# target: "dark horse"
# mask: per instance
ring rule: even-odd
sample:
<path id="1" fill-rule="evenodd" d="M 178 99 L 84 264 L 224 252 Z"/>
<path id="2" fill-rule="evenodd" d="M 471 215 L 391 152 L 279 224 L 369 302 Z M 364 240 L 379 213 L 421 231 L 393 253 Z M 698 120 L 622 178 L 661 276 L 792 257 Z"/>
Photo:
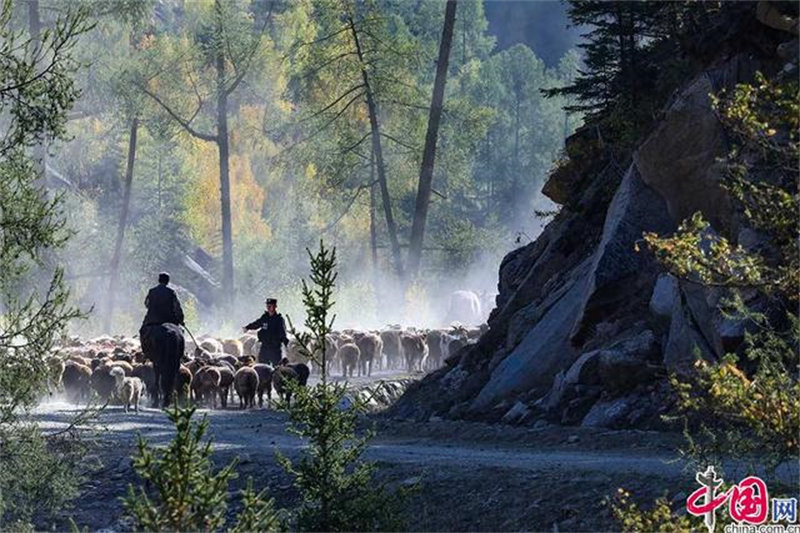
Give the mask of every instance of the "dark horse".
<path id="1" fill-rule="evenodd" d="M 159 387 L 163 398 L 162 406 L 166 408 L 170 405 L 174 391 L 176 377 L 179 371 L 181 358 L 184 354 L 185 342 L 181 328 L 175 324 L 165 323 L 164 324 L 144 326 L 140 331 L 140 339 L 144 356 L 152 362 L 155 378 L 153 407 L 159 407 Z"/>

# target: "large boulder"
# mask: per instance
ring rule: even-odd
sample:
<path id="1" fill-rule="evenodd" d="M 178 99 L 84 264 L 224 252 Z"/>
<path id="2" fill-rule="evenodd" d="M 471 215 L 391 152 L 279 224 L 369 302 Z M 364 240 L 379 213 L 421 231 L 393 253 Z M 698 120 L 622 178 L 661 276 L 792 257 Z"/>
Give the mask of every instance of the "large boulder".
<path id="1" fill-rule="evenodd" d="M 715 226 L 723 228 L 729 227 L 731 216 L 731 206 L 729 196 L 721 185 L 721 170 L 716 160 L 726 153 L 725 135 L 711 105 L 710 94 L 715 91 L 708 73 L 703 73 L 678 94 L 653 132 L 640 146 L 634 157 L 634 161 L 640 172 L 642 180 L 664 198 L 670 214 L 675 221 L 681 221 L 700 210 Z"/>
<path id="2" fill-rule="evenodd" d="M 567 286 L 567 290 L 541 314 L 541 318 L 530 329 L 516 348 L 504 359 L 494 369 L 489 379 L 471 405 L 472 411 L 479 411 L 490 407 L 503 398 L 538 387 L 548 387 L 558 371 L 569 367 L 576 357 L 575 349 L 569 342 L 570 332 L 573 328 L 583 302 L 588 270 L 591 265 L 590 259 L 583 262 L 574 272 Z"/>
<path id="3" fill-rule="evenodd" d="M 591 127 L 582 127 L 567 139 L 565 143 L 565 151 L 568 157 L 567 163 L 559 166 L 550 174 L 542 189 L 543 194 L 560 205 L 567 205 L 576 201 L 580 196 L 581 189 L 584 185 L 590 170 L 599 158 L 603 151 L 603 142 L 597 128 Z"/>
<path id="4" fill-rule="evenodd" d="M 684 289 L 685 285 L 681 284 L 679 295 L 673 306 L 669 331 L 663 353 L 663 363 L 667 370 L 681 374 L 691 374 L 695 360 L 699 357 L 711 361 L 715 359 L 715 351 L 713 346 L 703 334 L 695 316 L 687 301 L 687 293 Z M 690 292 L 689 300 L 697 297 Z M 699 308 L 699 303 L 694 305 Z"/>
<path id="5" fill-rule="evenodd" d="M 537 406 L 549 412 L 563 408 L 577 397 L 586 396 L 593 398 L 601 391 L 616 393 L 625 392 L 651 380 L 656 373 L 661 353 L 660 343 L 652 331 L 644 330 L 637 334 L 623 339 L 606 348 L 594 350 L 581 354 L 568 370 L 560 372 L 555 376 L 549 392 L 537 402 Z"/>
<path id="6" fill-rule="evenodd" d="M 573 334 L 575 344 L 582 344 L 583 338 L 597 323 L 608 320 L 609 316 L 624 314 L 642 298 L 642 289 L 651 287 L 657 271 L 657 266 L 650 255 L 636 251 L 636 245 L 644 232 L 667 233 L 675 227 L 666 212 L 666 207 L 662 199 L 640 179 L 638 169 L 632 164 L 628 169 L 613 198 L 606 214 L 601 240 L 596 250 L 580 316 Z M 646 305 L 646 299 L 641 305 Z"/>

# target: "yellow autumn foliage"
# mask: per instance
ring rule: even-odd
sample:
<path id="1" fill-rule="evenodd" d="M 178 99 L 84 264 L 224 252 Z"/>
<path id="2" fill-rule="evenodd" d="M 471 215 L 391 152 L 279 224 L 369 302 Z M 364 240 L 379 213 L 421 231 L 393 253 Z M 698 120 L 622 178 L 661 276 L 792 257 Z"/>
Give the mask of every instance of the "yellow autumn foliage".
<path id="1" fill-rule="evenodd" d="M 218 153 L 216 144 L 204 142 L 196 142 L 192 144 L 192 154 L 186 166 L 187 179 L 193 182 L 186 198 L 186 217 L 191 235 L 200 245 L 213 253 L 218 253 L 221 249 L 221 209 Z M 234 247 L 241 236 L 250 239 L 267 240 L 271 239 L 271 230 L 261 215 L 266 193 L 258 184 L 253 175 L 249 156 L 231 153 L 230 158 L 231 215 Z"/>

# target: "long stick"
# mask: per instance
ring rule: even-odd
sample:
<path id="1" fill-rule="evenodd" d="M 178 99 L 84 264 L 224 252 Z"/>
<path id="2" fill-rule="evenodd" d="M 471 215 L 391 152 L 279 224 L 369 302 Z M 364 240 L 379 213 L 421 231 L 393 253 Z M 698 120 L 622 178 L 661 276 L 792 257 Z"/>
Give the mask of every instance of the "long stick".
<path id="1" fill-rule="evenodd" d="M 184 323 L 183 327 L 190 336 L 195 345 L 196 348 L 199 348 L 199 345 L 196 340 L 194 336 L 187 326 Z"/>

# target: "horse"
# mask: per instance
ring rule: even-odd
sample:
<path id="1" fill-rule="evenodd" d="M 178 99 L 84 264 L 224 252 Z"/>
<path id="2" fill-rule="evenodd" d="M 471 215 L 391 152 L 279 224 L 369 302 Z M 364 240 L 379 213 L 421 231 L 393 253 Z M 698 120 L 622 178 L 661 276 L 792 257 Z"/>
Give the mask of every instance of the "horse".
<path id="1" fill-rule="evenodd" d="M 168 407 L 172 400 L 175 384 L 175 380 L 179 370 L 181 359 L 185 349 L 185 342 L 182 330 L 178 325 L 168 323 L 144 326 L 140 329 L 140 338 L 144 357 L 152 361 L 155 378 L 155 395 L 152 401 L 152 407 L 159 407 L 159 389 L 163 396 L 162 407 Z"/>

